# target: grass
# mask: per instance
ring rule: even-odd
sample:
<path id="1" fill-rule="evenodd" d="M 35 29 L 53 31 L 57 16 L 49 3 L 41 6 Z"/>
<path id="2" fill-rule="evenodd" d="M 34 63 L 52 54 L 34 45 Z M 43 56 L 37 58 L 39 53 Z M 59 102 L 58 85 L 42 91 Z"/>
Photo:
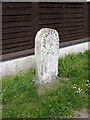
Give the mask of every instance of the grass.
<path id="1" fill-rule="evenodd" d="M 9 77 L 2 79 L 2 102 L 3 106 L 2 113 L 3 118 L 69 118 L 70 115 L 74 113 L 72 112 L 75 110 L 79 110 L 83 108 L 87 108 L 88 106 L 88 71 L 90 71 L 90 68 L 88 68 L 88 64 L 90 64 L 90 60 L 88 63 L 88 54 L 90 54 L 90 51 L 86 51 L 86 52 L 82 54 L 83 53 L 69 55 L 64 58 L 59 59 L 59 65 L 58 70 L 59 68 L 58 76 L 68 78 L 71 80 L 66 81 L 63 79 L 59 81 L 59 82 L 63 84 L 63 85 L 58 86 L 58 84 L 55 84 L 55 88 L 57 86 L 59 87 L 56 89 L 48 90 L 44 93 L 42 94 L 38 94 L 37 91 L 37 86 L 31 82 L 34 76 L 34 70 L 30 70 L 24 74 L 13 76 L 15 77 Z"/>

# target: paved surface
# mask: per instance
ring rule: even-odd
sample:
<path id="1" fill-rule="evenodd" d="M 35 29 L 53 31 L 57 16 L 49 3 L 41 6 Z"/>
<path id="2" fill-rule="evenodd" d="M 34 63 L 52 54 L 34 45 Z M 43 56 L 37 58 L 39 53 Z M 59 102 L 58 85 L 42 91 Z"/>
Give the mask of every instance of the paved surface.
<path id="1" fill-rule="evenodd" d="M 88 118 L 88 120 L 90 120 L 90 114 L 88 114 L 88 109 L 84 108 L 86 109 L 82 109 L 81 111 L 76 111 L 74 112 L 74 116 L 73 117 L 71 116 L 69 117 L 74 118 Z"/>

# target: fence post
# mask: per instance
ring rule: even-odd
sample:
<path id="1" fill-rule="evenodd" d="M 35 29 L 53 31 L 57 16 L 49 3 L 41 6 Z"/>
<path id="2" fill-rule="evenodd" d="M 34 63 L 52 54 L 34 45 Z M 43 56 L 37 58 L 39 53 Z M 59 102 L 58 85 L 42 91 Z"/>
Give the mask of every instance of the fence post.
<path id="1" fill-rule="evenodd" d="M 39 8 L 38 2 L 32 2 L 32 37 L 33 43 L 32 41 L 33 45 L 33 49 L 35 46 L 35 36 L 38 30 L 38 6 Z"/>
<path id="2" fill-rule="evenodd" d="M 64 42 L 64 37 L 65 25 L 65 2 L 63 2 L 63 24 L 62 28 L 63 26 L 62 30 L 63 34 L 62 37 L 62 41 L 60 42 Z"/>
<path id="3" fill-rule="evenodd" d="M 88 30 L 88 19 L 87 16 L 88 18 L 87 14 L 88 16 L 87 11 L 88 13 L 87 8 L 87 3 L 84 2 L 83 5 L 83 38 L 88 37 L 86 34 L 87 34 Z"/>

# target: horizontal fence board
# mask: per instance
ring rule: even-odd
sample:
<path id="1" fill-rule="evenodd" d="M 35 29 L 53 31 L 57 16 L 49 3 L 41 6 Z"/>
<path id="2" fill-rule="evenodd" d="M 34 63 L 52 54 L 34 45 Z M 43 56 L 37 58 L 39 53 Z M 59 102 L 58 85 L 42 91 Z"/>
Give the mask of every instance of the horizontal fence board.
<path id="1" fill-rule="evenodd" d="M 21 21 L 25 21 L 32 20 L 32 16 L 30 15 L 22 15 L 18 16 L 14 15 L 16 16 L 3 16 L 2 19 L 3 23 L 6 22 L 12 22 Z"/>
<path id="2" fill-rule="evenodd" d="M 52 18 L 50 19 L 55 18 L 53 19 L 57 18 L 61 18 L 60 19 L 62 18 L 63 20 L 62 16 L 63 18 L 63 14 L 39 14 L 39 19 L 47 19 Z"/>
<path id="3" fill-rule="evenodd" d="M 59 26 L 53 26 L 53 29 L 56 29 L 62 33 L 63 31 L 62 30 L 63 28 Z"/>
<path id="4" fill-rule="evenodd" d="M 10 34 L 13 33 L 13 34 L 17 32 L 27 31 L 31 31 L 32 30 L 31 26 L 27 26 L 29 25 L 25 26 L 17 27 L 16 26 L 12 28 L 10 28 L 2 29 L 2 34 L 8 34 L 6 33 Z"/>
<path id="5" fill-rule="evenodd" d="M 82 22 L 84 20 L 82 18 L 78 18 L 74 19 L 76 18 L 72 18 L 70 19 L 65 19 L 66 24 L 67 23 L 71 22 L 69 23 L 78 22 Z"/>
<path id="6" fill-rule="evenodd" d="M 62 12 L 62 7 L 58 7 L 54 8 L 56 7 L 52 8 L 53 7 L 49 8 L 45 7 L 47 8 L 38 8 L 40 9 L 40 13 L 43 11 L 56 11 L 56 12 L 61 10 Z"/>
<path id="7" fill-rule="evenodd" d="M 78 35 L 77 37 L 76 35 L 72 37 L 64 37 L 64 43 L 66 41 L 75 40 L 83 38 L 82 35 Z"/>
<path id="8" fill-rule="evenodd" d="M 31 36 L 25 36 L 18 38 L 14 38 L 10 40 L 11 39 L 3 40 L 2 41 L 2 45 L 10 44 L 13 43 L 11 44 L 17 43 L 17 44 L 21 42 L 28 41 L 33 37 Z M 31 37 L 31 38 L 30 39 L 30 37 Z"/>
<path id="9" fill-rule="evenodd" d="M 76 13 L 74 14 L 78 13 L 82 13 L 83 11 L 83 9 L 81 7 L 79 10 L 74 8 L 75 9 L 70 8 L 66 8 L 65 11 L 65 13 Z"/>
<path id="10" fill-rule="evenodd" d="M 39 24 L 38 28 L 39 26 L 39 30 L 41 28 L 47 27 L 51 28 L 49 27 L 54 28 L 58 28 L 59 26 L 59 28 L 63 26 L 62 24 L 58 23 L 59 24 L 55 23 L 53 24 L 49 24 L 45 23 L 47 24 Z"/>
<path id="11" fill-rule="evenodd" d="M 16 58 L 20 57 L 24 57 L 25 56 L 34 54 L 34 48 L 30 49 L 28 49 L 16 52 L 5 54 L 2 55 L 2 59 L 3 61 Z"/>
<path id="12" fill-rule="evenodd" d="M 7 2 L 4 2 L 6 3 L 2 3 L 2 9 L 3 7 L 7 8 L 5 7 L 11 8 L 15 8 L 13 7 L 17 8 L 18 7 L 19 8 L 32 7 L 32 3 L 30 2 L 16 2 L 18 3 L 14 2 L 9 2 L 11 3 Z"/>
<path id="13" fill-rule="evenodd" d="M 66 27 L 69 26 L 67 27 L 71 26 L 75 26 L 82 25 L 82 22 L 75 22 L 71 23 L 65 23 L 65 27 Z"/>
<path id="14" fill-rule="evenodd" d="M 62 28 L 55 28 L 59 33 L 60 31 L 60 34 L 63 34 Z M 54 29 L 54 28 L 53 27 L 53 29 Z"/>
<path id="15" fill-rule="evenodd" d="M 62 23 L 63 20 L 61 19 L 52 19 L 50 20 L 41 20 L 40 19 L 39 24 L 49 24 L 54 23 L 52 24 L 57 23 Z"/>
<path id="16" fill-rule="evenodd" d="M 5 49 L 11 49 L 17 47 L 22 47 L 28 45 L 32 45 L 32 41 L 28 40 L 30 41 L 26 41 L 16 44 L 18 43 L 6 45 L 2 46 L 3 50 Z M 9 50 L 7 50 L 7 51 L 8 51 Z"/>
<path id="17" fill-rule="evenodd" d="M 82 4 L 80 5 L 72 4 L 74 5 L 71 4 L 67 5 L 69 4 L 65 4 L 65 8 L 73 8 L 71 9 L 75 8 L 78 9 L 82 8 Z"/>
<path id="18" fill-rule="evenodd" d="M 68 2 L 65 4 L 70 5 L 82 5 L 82 2 Z"/>
<path id="19" fill-rule="evenodd" d="M 5 15 L 15 15 L 28 14 L 32 14 L 32 8 L 5 8 L 2 10 L 2 14 Z"/>
<path id="20" fill-rule="evenodd" d="M 38 19 L 43 21 L 48 20 L 49 21 L 50 20 L 54 21 L 59 19 L 60 21 L 64 19 L 63 18 L 59 16 L 55 17 L 54 16 L 50 18 L 50 15 L 49 18 L 40 18 Z"/>
<path id="21" fill-rule="evenodd" d="M 30 21 L 23 21 L 19 22 L 13 22 L 15 23 L 11 22 L 8 22 L 3 24 L 2 27 L 3 28 L 18 27 L 19 26 L 31 26 L 32 24 L 32 22 Z"/>
<path id="22" fill-rule="evenodd" d="M 65 18 L 82 18 L 83 16 L 83 14 L 65 14 Z"/>
<path id="23" fill-rule="evenodd" d="M 45 4 L 56 5 L 54 4 L 58 5 L 56 4 L 62 4 L 62 2 L 39 2 L 40 5 Z"/>
<path id="24" fill-rule="evenodd" d="M 59 14 L 63 12 L 64 11 L 60 8 L 57 12 L 57 10 L 45 9 L 41 9 L 39 12 L 39 14 L 55 14 L 53 13 Z"/>
<path id="25" fill-rule="evenodd" d="M 82 29 L 76 29 L 76 30 L 64 31 L 64 35 L 73 34 L 78 33 L 82 33 Z"/>
<path id="26" fill-rule="evenodd" d="M 48 3 L 44 3 L 40 4 L 39 2 L 39 8 L 56 8 L 64 6 L 62 5 L 64 4 L 58 3 L 54 4 Z"/>
<path id="27" fill-rule="evenodd" d="M 85 33 L 85 37 L 90 37 L 88 36 L 89 34 L 89 33 Z"/>
<path id="28" fill-rule="evenodd" d="M 31 31 L 26 31 L 28 32 L 23 32 L 10 34 L 6 34 L 2 35 L 3 40 L 4 39 L 7 39 L 19 37 L 28 36 L 32 34 Z"/>
<path id="29" fill-rule="evenodd" d="M 64 28 L 66 31 L 70 30 L 74 30 L 78 29 L 76 30 L 81 29 L 84 27 L 82 25 L 78 25 L 76 26 L 72 26 L 68 27 L 68 26 Z"/>
<path id="30" fill-rule="evenodd" d="M 69 41 L 65 42 L 63 42 L 59 44 L 59 47 L 61 47 L 65 46 L 63 47 L 67 46 L 80 43 L 85 42 L 89 41 L 88 40 L 88 38 L 81 38 L 83 39 L 79 39 L 71 41 L 67 42 Z"/>
<path id="31" fill-rule="evenodd" d="M 19 47 L 17 47 L 10 49 L 6 49 L 2 51 L 2 54 L 10 53 L 19 51 L 32 48 L 32 45 L 29 45 L 25 46 L 21 47 L 23 46 Z"/>
<path id="32" fill-rule="evenodd" d="M 82 36 L 82 33 L 81 32 L 79 33 L 80 32 L 73 34 L 67 34 L 65 37 L 65 35 L 62 37 L 67 38 L 69 38 L 67 39 L 72 38 L 78 36 Z"/>

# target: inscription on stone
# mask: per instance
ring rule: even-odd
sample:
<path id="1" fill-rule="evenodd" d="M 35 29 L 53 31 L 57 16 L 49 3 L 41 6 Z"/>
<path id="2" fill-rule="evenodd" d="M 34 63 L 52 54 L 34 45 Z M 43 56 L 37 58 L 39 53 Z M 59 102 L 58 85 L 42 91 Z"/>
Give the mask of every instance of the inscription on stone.
<path id="1" fill-rule="evenodd" d="M 38 32 L 35 39 L 35 70 L 36 68 L 35 77 L 35 82 L 38 83 L 42 84 L 45 83 L 50 82 L 55 79 L 56 79 L 58 72 L 58 63 L 59 47 L 59 36 L 57 31 L 53 29 L 48 28 L 44 28 L 39 31 Z"/>

